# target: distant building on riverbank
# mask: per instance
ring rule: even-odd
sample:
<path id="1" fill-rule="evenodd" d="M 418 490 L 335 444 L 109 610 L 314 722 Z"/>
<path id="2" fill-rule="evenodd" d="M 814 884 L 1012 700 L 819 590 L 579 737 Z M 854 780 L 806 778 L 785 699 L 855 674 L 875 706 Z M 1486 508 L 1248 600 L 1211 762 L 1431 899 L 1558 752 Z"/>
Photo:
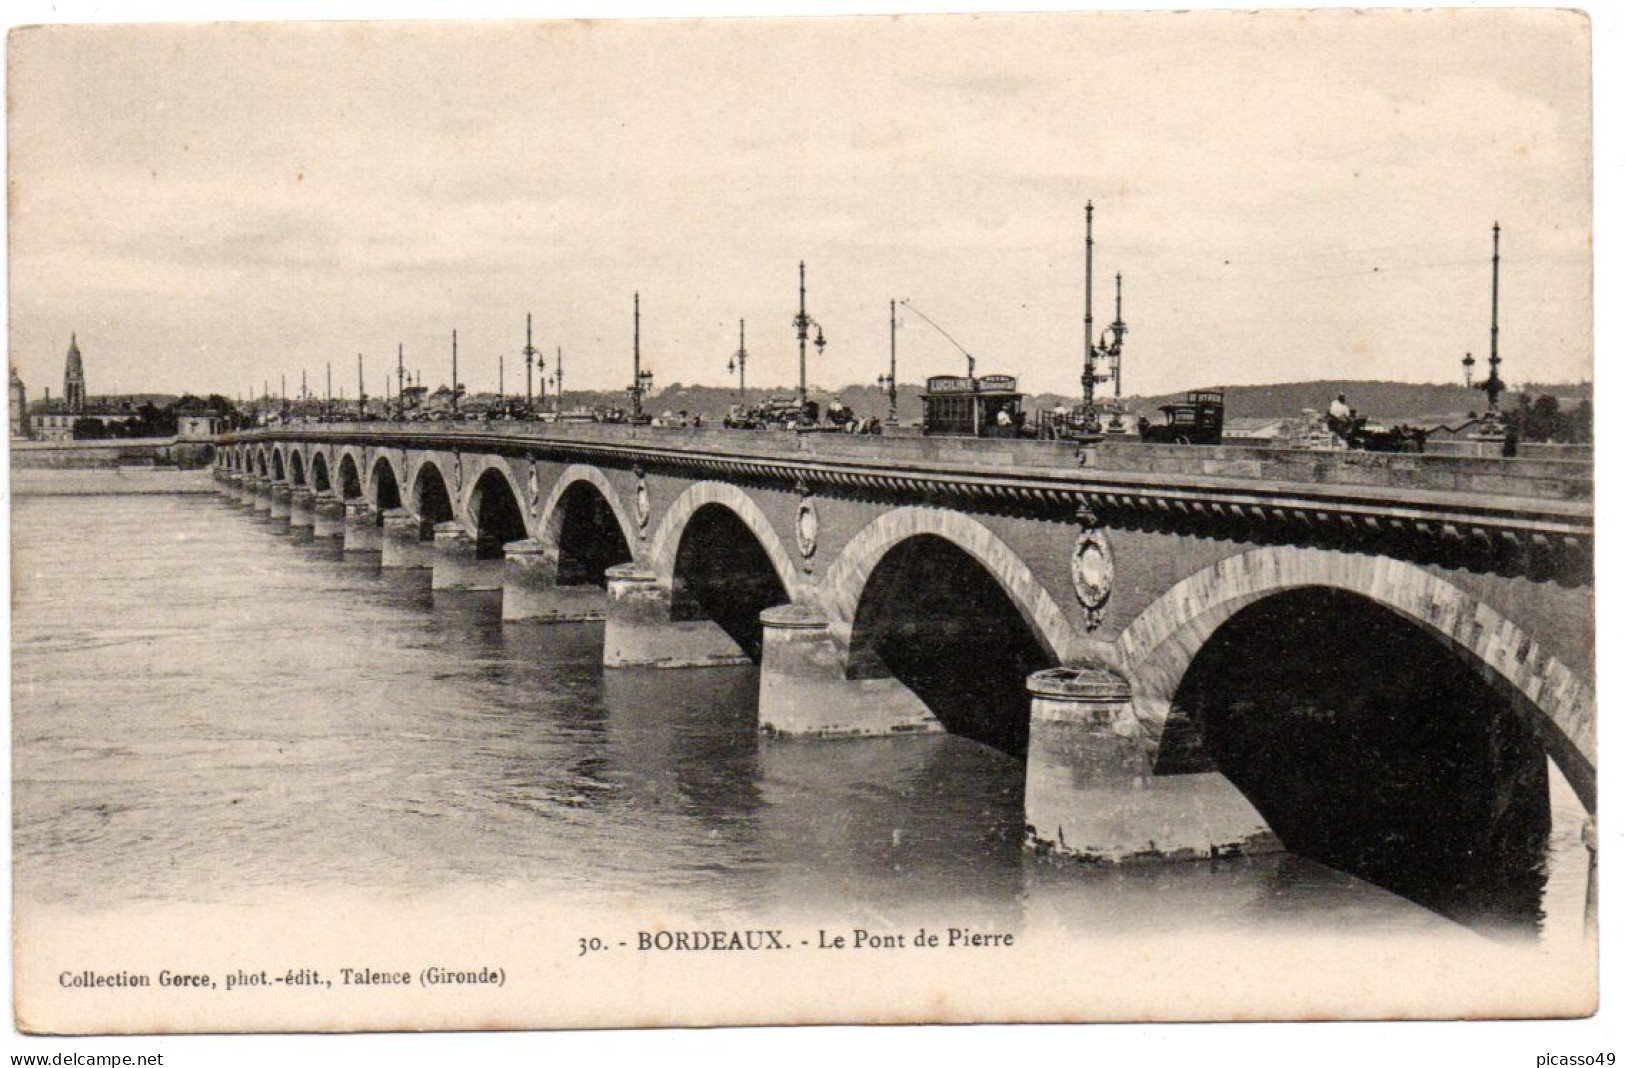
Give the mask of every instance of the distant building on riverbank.
<path id="1" fill-rule="evenodd" d="M 14 439 L 26 439 L 32 437 L 31 432 L 27 405 L 26 388 L 15 366 L 11 364 L 9 382 L 9 417 L 10 437 Z"/>

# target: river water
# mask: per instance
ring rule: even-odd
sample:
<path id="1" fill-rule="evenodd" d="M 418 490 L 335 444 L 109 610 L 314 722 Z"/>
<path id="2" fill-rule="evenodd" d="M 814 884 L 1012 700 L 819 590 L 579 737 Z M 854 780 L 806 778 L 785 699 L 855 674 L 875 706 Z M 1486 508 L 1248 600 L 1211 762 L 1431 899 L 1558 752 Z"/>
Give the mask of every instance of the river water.
<path id="1" fill-rule="evenodd" d="M 1290 855 L 1110 871 L 1036 859 L 1022 850 L 1022 768 L 1018 760 L 952 735 L 851 741 L 768 739 L 754 730 L 755 669 L 603 671 L 599 663 L 602 625 L 501 625 L 493 595 L 430 593 L 425 574 L 388 573 L 326 545 L 300 545 L 217 498 L 21 498 L 13 506 L 14 874 L 17 899 L 90 910 L 172 902 L 232 906 L 276 894 L 363 889 L 405 899 L 461 889 L 628 906 L 651 901 L 691 917 L 813 913 L 895 921 L 929 910 L 1012 925 L 1040 918 L 1083 932 L 1180 927 L 1293 934 L 1317 930 L 1400 934 L 1461 930 L 1438 915 L 1350 876 Z M 1578 836 L 1583 814 L 1554 771 L 1554 825 L 1541 913 L 1522 932 L 1545 941 L 1578 939 L 1584 924 L 1588 858 Z"/>

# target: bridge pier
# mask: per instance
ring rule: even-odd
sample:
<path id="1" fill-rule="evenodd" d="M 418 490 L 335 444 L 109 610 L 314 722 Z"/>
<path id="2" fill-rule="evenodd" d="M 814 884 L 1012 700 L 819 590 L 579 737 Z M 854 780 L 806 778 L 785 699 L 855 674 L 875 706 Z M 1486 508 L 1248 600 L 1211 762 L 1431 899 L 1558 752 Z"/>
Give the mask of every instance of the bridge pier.
<path id="1" fill-rule="evenodd" d="M 939 732 L 943 727 L 921 700 L 894 677 L 849 679 L 845 671 L 846 658 L 832 636 L 826 616 L 810 605 L 789 604 L 772 607 L 762 613 L 763 642 L 758 711 L 759 726 L 764 730 L 797 735 L 854 736 Z"/>
<path id="2" fill-rule="evenodd" d="M 343 551 L 348 552 L 381 552 L 384 540 L 384 532 L 377 513 L 365 500 L 357 499 L 343 502 Z"/>
<path id="3" fill-rule="evenodd" d="M 269 516 L 270 496 L 269 480 L 263 476 L 252 476 L 246 503 L 249 511 L 257 517 Z"/>
<path id="4" fill-rule="evenodd" d="M 1133 712 L 1131 686 L 1113 671 L 1095 667 L 1063 667 L 1037 672 L 1027 680 L 1032 701 L 1026 777 L 1025 808 L 1029 848 L 1092 862 L 1116 863 L 1190 859 L 1279 851 L 1280 843 L 1247 799 L 1218 772 L 1157 776 L 1151 773 L 1156 750 Z"/>
<path id="5" fill-rule="evenodd" d="M 477 542 L 458 521 L 447 521 L 435 525 L 433 539 L 433 571 L 431 587 L 438 590 L 496 590 L 502 588 L 502 561 L 482 561 L 477 558 Z"/>
<path id="6" fill-rule="evenodd" d="M 750 661 L 720 626 L 708 619 L 674 620 L 669 593 L 660 589 L 654 574 L 634 564 L 623 564 L 609 569 L 605 618 L 604 659 L 605 667 L 652 666 L 671 668 L 743 664 Z"/>
<path id="7" fill-rule="evenodd" d="M 316 494 L 313 504 L 314 517 L 313 534 L 317 539 L 342 537 L 344 530 L 345 507 L 343 501 L 329 491 Z"/>
<path id="8" fill-rule="evenodd" d="M 526 539 L 505 544 L 502 574 L 502 620 L 507 621 L 569 622 L 605 619 L 607 593 L 595 585 L 561 586 L 557 584 L 558 552 L 556 548 L 549 549 L 536 539 Z"/>
<path id="9" fill-rule="evenodd" d="M 424 542 L 421 536 L 422 524 L 418 517 L 405 509 L 392 509 L 385 512 L 381 548 L 381 566 L 385 568 L 433 568 L 433 543 Z"/>
<path id="10" fill-rule="evenodd" d="M 302 485 L 292 487 L 289 496 L 289 531 L 295 533 L 308 533 L 314 528 L 315 522 L 314 500 L 315 494 L 311 488 Z"/>
<path id="11" fill-rule="evenodd" d="M 292 487 L 284 480 L 272 479 L 269 489 L 269 517 L 275 525 L 286 529 L 291 515 L 291 499 Z"/>

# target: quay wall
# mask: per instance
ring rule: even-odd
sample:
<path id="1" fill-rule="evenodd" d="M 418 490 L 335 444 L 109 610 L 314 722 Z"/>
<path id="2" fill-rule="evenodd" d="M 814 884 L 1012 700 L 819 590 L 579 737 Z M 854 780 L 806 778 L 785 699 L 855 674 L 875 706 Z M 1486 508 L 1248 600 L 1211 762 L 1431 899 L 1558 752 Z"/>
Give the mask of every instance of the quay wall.
<path id="1" fill-rule="evenodd" d="M 149 495 L 156 494 L 208 494 L 215 491 L 215 484 L 207 468 L 184 470 L 173 467 L 137 467 L 63 468 L 13 468 L 9 476 L 12 497 Z"/>
<path id="2" fill-rule="evenodd" d="M 14 471 L 21 469 L 108 469 L 147 466 L 193 469 L 204 468 L 213 461 L 213 446 L 211 442 L 184 441 L 176 437 L 165 438 L 82 441 L 11 441 L 10 446 L 11 466 Z"/>

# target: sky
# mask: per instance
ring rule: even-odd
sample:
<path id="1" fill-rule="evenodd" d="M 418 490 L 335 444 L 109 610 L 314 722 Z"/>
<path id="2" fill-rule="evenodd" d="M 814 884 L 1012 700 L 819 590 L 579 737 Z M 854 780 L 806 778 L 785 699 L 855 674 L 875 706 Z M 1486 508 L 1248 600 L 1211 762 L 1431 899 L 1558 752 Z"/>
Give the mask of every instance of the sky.
<path id="1" fill-rule="evenodd" d="M 526 312 L 551 372 L 562 346 L 567 389 L 619 389 L 631 381 L 633 292 L 642 293 L 642 358 L 656 385 L 736 382 L 726 368 L 745 318 L 751 385 L 794 384 L 797 262 L 807 262 L 808 308 L 830 342 L 807 370 L 814 387 L 872 381 L 889 367 L 889 300 L 909 300 L 977 356 L 977 371 L 1015 373 L 1026 390 L 1076 393 L 1084 339 L 1084 204 L 1094 204 L 1096 334 L 1112 320 L 1112 275 L 1124 274 L 1125 393 L 1332 377 L 1457 381 L 1465 351 L 1483 361 L 1489 346 L 1491 223 L 1503 224 L 1500 331 L 1503 376 L 1516 384 L 1592 377 L 1590 27 L 1572 12 L 1454 10 L 535 22 L 349 23 L 46 27 L 14 31 L 10 44 L 10 354 L 34 397 L 59 392 L 68 337 L 76 332 L 92 392 L 256 392 L 301 379 L 355 395 L 359 353 L 375 396 L 399 346 L 429 386 L 450 380 L 451 330 L 458 330 L 461 380 L 474 390 L 520 389 Z M 900 381 L 964 369 L 957 348 L 905 309 L 897 336 Z"/>

